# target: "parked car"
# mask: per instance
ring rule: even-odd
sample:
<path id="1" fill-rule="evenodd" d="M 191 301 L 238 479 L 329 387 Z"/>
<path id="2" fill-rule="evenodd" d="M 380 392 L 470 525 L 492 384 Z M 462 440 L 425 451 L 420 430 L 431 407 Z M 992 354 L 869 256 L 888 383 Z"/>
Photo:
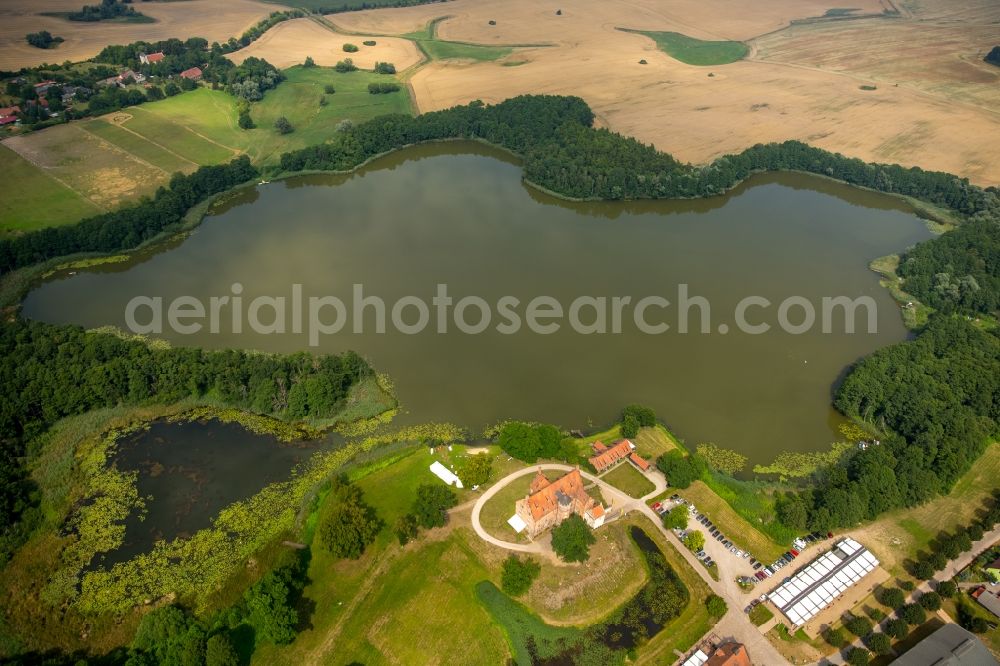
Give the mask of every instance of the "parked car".
<path id="1" fill-rule="evenodd" d="M 764 567 L 763 571 L 766 577 L 770 577 L 774 575 L 774 572 L 771 567 Z"/>

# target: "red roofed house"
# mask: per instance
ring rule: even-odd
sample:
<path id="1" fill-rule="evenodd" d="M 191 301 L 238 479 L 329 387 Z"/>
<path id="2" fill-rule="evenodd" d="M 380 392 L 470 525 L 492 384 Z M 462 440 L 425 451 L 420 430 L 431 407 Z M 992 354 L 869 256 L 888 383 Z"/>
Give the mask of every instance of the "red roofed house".
<path id="1" fill-rule="evenodd" d="M 520 517 L 527 529 L 529 537 L 533 538 L 543 531 L 557 525 L 572 514 L 580 515 L 591 528 L 595 529 L 604 523 L 605 515 L 604 507 L 586 493 L 579 469 L 575 469 L 556 480 L 549 482 L 540 469 L 533 479 L 530 488 L 530 494 L 516 502 L 516 516 Z"/>
<path id="2" fill-rule="evenodd" d="M 193 67 L 180 73 L 180 77 L 194 81 L 197 81 L 201 79 L 203 74 L 202 70 L 198 67 Z"/>
<path id="3" fill-rule="evenodd" d="M 8 107 L 0 108 L 0 126 L 16 122 L 18 120 L 17 115 L 21 111 L 19 106 L 14 106 L 12 107 Z"/>
<path id="4" fill-rule="evenodd" d="M 142 64 L 153 64 L 162 60 L 166 56 L 161 52 L 150 54 L 140 54 L 139 59 Z"/>
<path id="5" fill-rule="evenodd" d="M 708 660 L 704 662 L 704 666 L 752 666 L 749 656 L 743 644 L 732 642 L 727 642 L 718 646 L 712 654 L 708 656 Z"/>
<path id="6" fill-rule="evenodd" d="M 56 85 L 56 82 L 51 80 L 47 80 L 34 85 L 34 89 L 37 95 L 41 96 L 45 94 L 53 85 Z"/>
<path id="7" fill-rule="evenodd" d="M 645 472 L 650 468 L 650 464 L 638 455 L 635 451 L 635 446 L 629 439 L 622 439 L 610 448 L 597 441 L 592 444 L 595 455 L 589 458 L 589 461 L 600 474 L 624 460 L 630 460 L 640 471 Z"/>

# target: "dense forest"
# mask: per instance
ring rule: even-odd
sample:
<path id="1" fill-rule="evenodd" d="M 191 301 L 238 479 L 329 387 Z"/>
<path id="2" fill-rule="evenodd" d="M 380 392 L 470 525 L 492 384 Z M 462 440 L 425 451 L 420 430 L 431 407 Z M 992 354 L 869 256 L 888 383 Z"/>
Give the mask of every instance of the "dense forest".
<path id="1" fill-rule="evenodd" d="M 144 15 L 136 11 L 132 5 L 131 0 L 103 0 L 97 5 L 85 5 L 79 11 L 66 13 L 66 18 L 71 21 L 92 22 L 105 20 L 124 19 L 142 19 L 151 20 Z"/>
<path id="2" fill-rule="evenodd" d="M 63 417 L 99 408 L 126 404 L 173 403 L 189 397 L 210 397 L 230 406 L 262 414 L 292 419 L 331 417 L 338 410 L 352 385 L 372 372 L 367 363 L 354 353 L 317 357 L 304 353 L 280 356 L 234 351 L 211 352 L 189 348 L 163 348 L 105 333 L 84 331 L 80 328 L 17 320 L 0 326 L 0 384 L 6 397 L 0 406 L 0 531 L 15 524 L 31 500 L 31 490 L 19 461 L 24 457 L 26 443 Z M 6 549 L 0 547 L 0 562 Z"/>
<path id="3" fill-rule="evenodd" d="M 825 529 L 852 526 L 894 508 L 914 506 L 950 489 L 983 452 L 988 442 L 1000 435 L 1000 340 L 994 333 L 982 331 L 960 317 L 935 314 L 915 340 L 887 347 L 858 362 L 838 389 L 835 406 L 846 415 L 868 422 L 887 434 L 879 443 L 854 451 L 843 463 L 821 471 L 816 486 L 781 500 L 778 513 L 793 528 Z"/>

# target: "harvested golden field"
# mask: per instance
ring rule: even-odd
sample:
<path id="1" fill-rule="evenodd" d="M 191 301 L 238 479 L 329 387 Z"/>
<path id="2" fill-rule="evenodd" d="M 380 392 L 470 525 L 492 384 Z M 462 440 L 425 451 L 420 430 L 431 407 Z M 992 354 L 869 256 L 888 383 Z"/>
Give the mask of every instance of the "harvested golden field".
<path id="1" fill-rule="evenodd" d="M 838 5 L 834 0 L 769 0 L 739 14 L 725 0 L 685 0 L 668 5 L 652 0 L 583 0 L 570 6 L 524 0 L 501 0 L 487 4 L 457 0 L 448 4 L 350 13 L 333 17 L 340 30 L 373 34 L 403 34 L 420 30 L 432 19 L 448 16 L 436 26 L 439 39 L 496 45 L 539 45 L 515 51 L 506 62 L 432 62 L 418 69 L 410 81 L 420 111 L 434 110 L 477 99 L 494 102 L 523 93 L 577 94 L 594 108 L 599 124 L 654 145 L 687 161 L 702 163 L 760 142 L 796 139 L 867 160 L 896 162 L 959 173 L 982 185 L 1000 183 L 1000 115 L 986 106 L 997 92 L 989 66 L 972 62 L 988 41 L 1000 44 L 1000 24 L 994 24 L 995 3 L 972 0 L 945 5 L 939 0 L 910 3 L 900 17 L 813 21 L 786 29 L 794 21 L 821 16 Z M 675 32 L 702 39 L 757 40 L 758 52 L 745 61 L 710 67 L 688 66 L 662 53 L 651 39 L 615 28 Z M 950 23 L 947 44 L 902 45 L 908 38 L 886 39 L 886 30 L 935 35 L 928 22 Z M 829 47 L 822 36 L 809 37 L 810 31 L 844 32 L 833 58 L 814 55 Z M 887 0 L 849 3 L 857 15 L 876 15 L 891 7 Z M 955 52 L 965 53 L 958 65 L 944 63 Z M 888 69 L 878 78 L 872 64 Z M 874 82 L 876 90 L 861 89 Z"/>
<path id="2" fill-rule="evenodd" d="M 137 11 L 157 20 L 153 23 L 101 22 L 73 22 L 57 17 L 39 16 L 43 12 L 77 11 L 85 4 L 95 4 L 97 0 L 4 0 L 0 5 L 0 70 L 14 70 L 46 63 L 61 63 L 67 60 L 80 61 L 94 56 L 108 44 L 124 44 L 140 40 L 153 41 L 175 37 L 183 39 L 194 36 L 221 42 L 240 35 L 253 24 L 282 7 L 253 0 L 187 0 L 175 2 L 136 2 Z M 53 34 L 66 40 L 55 49 L 39 49 L 28 45 L 25 40 L 26 34 L 46 29 Z"/>
<path id="3" fill-rule="evenodd" d="M 303 18 L 283 22 L 268 31 L 260 38 L 245 48 L 231 54 L 229 58 L 238 64 L 252 56 L 264 59 L 281 69 L 304 63 L 305 57 L 312 57 L 316 64 L 322 66 L 332 66 L 345 58 L 351 58 L 356 65 L 363 69 L 373 69 L 376 62 L 388 62 L 394 64 L 399 71 L 416 64 L 424 58 L 414 42 L 405 39 L 386 37 L 376 38 L 376 46 L 366 46 L 361 43 L 365 38 L 354 35 L 341 34 L 313 19 Z M 348 53 L 342 49 L 345 43 L 353 44 L 359 48 L 358 52 Z"/>

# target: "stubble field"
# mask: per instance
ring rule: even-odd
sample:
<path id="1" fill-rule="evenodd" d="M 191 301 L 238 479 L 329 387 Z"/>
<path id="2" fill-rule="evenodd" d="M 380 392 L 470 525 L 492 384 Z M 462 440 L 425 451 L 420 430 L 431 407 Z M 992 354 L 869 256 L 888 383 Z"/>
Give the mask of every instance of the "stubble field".
<path id="1" fill-rule="evenodd" d="M 106 21 L 94 22 L 72 22 L 59 17 L 41 16 L 41 12 L 62 12 L 79 10 L 84 4 L 96 4 L 96 0 L 4 0 L 0 5 L 0 70 L 15 70 L 47 63 L 61 63 L 67 60 L 80 61 L 93 57 L 108 44 L 124 44 L 140 40 L 153 41 L 175 37 L 183 39 L 194 36 L 222 42 L 241 35 L 248 27 L 282 7 L 253 0 L 185 0 L 181 2 L 136 2 L 136 10 L 156 20 L 152 23 L 137 23 Z M 66 40 L 55 49 L 40 49 L 27 45 L 25 34 L 45 30 Z"/>
<path id="2" fill-rule="evenodd" d="M 988 106 L 996 88 L 988 65 L 975 63 L 975 55 L 1000 42 L 995 6 L 975 0 L 944 4 L 943 0 L 927 0 L 896 18 L 877 16 L 892 6 L 875 0 L 851 4 L 864 19 L 814 21 L 784 29 L 792 22 L 821 16 L 836 6 L 831 1 L 794 2 L 783 0 L 755 3 L 753 11 L 737 13 L 723 0 L 671 3 L 584 0 L 564 7 L 553 1 L 502 0 L 488 4 L 457 0 L 448 4 L 350 13 L 334 17 L 340 29 L 375 34 L 405 34 L 421 30 L 429 21 L 446 16 L 437 26 L 440 39 L 495 45 L 547 44 L 516 50 L 517 67 L 504 66 L 503 62 L 433 62 L 420 68 L 410 80 L 418 109 L 427 112 L 478 99 L 493 103 L 523 93 L 575 94 L 584 98 L 596 112 L 599 124 L 654 145 L 684 160 L 701 163 L 761 142 L 795 139 L 871 161 L 896 162 L 957 173 L 981 184 L 1000 183 L 1000 116 Z M 678 32 L 697 39 L 747 41 L 759 45 L 747 60 L 712 67 L 688 66 L 659 51 L 652 39 L 615 28 Z M 912 49 L 908 37 L 936 29 L 931 24 L 949 25 L 946 44 L 929 43 Z M 828 43 L 826 34 L 843 34 L 835 48 Z M 957 48 L 965 55 L 943 67 Z M 881 77 L 865 62 L 888 68 Z M 837 58 L 824 60 L 821 53 L 831 49 Z M 876 90 L 861 89 L 874 82 Z M 886 31 L 899 33 L 889 40 Z"/>

